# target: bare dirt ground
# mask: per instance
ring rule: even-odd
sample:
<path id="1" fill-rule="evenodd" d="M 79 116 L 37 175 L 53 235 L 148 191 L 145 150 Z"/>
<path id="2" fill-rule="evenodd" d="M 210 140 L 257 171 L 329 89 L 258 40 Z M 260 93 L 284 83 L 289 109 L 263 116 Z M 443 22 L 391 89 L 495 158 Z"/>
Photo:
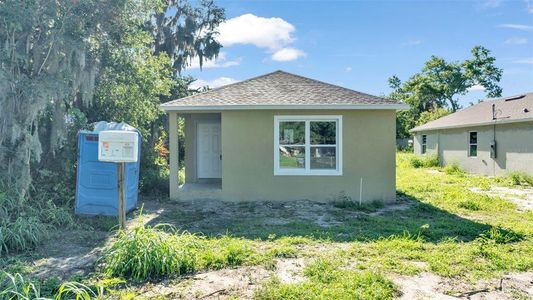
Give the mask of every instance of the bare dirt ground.
<path id="1" fill-rule="evenodd" d="M 254 238 L 262 237 L 267 231 L 264 226 L 278 228 L 282 234 L 285 228 L 293 226 L 312 226 L 327 229 L 349 219 L 393 213 L 410 208 L 412 203 L 404 201 L 369 212 L 339 208 L 330 203 L 318 203 L 306 201 L 296 201 L 289 203 L 270 202 L 248 203 L 227 203 L 215 201 L 177 202 L 177 203 L 146 200 L 144 204 L 142 218 L 135 212 L 128 214 L 128 226 L 133 226 L 141 219 L 143 223 L 154 225 L 160 223 L 171 223 L 185 230 L 215 235 L 224 234 L 228 227 L 239 236 Z M 131 288 L 140 298 L 189 299 L 222 299 L 235 296 L 245 299 L 252 299 L 254 290 L 263 282 L 275 276 L 285 283 L 297 283 L 305 280 L 303 269 L 312 257 L 306 257 L 276 259 L 274 266 L 251 266 L 203 272 L 187 277 L 166 280 Z M 533 298 L 533 272 L 508 274 L 503 278 L 503 282 L 498 279 L 480 282 L 473 286 L 440 277 L 429 272 L 425 272 L 414 276 L 387 275 L 401 288 L 401 299 L 498 299 Z M 32 260 L 35 274 L 44 277 L 57 276 L 66 279 L 75 274 L 85 275 L 93 271 L 104 250 L 112 241 L 114 233 L 109 229 L 115 225 L 115 218 L 108 218 L 105 226 L 95 226 L 89 231 L 83 228 L 60 234 L 64 237 L 61 243 L 50 241 L 37 250 Z M 302 245 L 301 252 L 314 253 L 333 251 L 349 247 L 349 243 L 333 242 Z"/>
<path id="2" fill-rule="evenodd" d="M 485 194 L 492 197 L 499 197 L 509 201 L 516 204 L 517 208 L 522 211 L 533 210 L 533 188 L 517 188 L 503 187 L 493 186 L 488 190 L 483 190 L 479 188 L 472 188 L 471 191 L 482 194 Z"/>

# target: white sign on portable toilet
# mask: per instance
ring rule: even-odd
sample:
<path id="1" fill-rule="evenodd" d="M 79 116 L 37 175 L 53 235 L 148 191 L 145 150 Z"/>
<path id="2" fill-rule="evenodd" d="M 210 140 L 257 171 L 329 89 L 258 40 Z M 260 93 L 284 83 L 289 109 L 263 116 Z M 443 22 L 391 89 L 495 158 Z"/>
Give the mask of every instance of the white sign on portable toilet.
<path id="1" fill-rule="evenodd" d="M 108 131 L 100 131 L 98 135 L 98 160 L 101 161 L 117 163 L 118 173 L 118 213 L 119 225 L 121 229 L 125 230 L 125 219 L 124 186 L 124 163 L 129 162 L 137 162 L 138 158 L 138 133 L 134 131 L 106 130 Z"/>

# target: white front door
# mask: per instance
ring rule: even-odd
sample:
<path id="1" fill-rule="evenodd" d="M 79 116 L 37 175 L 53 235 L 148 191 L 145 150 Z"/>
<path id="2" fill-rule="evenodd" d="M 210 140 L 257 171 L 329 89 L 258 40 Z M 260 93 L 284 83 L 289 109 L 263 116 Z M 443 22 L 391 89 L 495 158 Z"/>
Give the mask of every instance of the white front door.
<path id="1" fill-rule="evenodd" d="M 198 123 L 197 130 L 197 165 L 198 171 L 197 178 L 221 178 L 221 159 L 222 161 L 221 152 L 221 127 L 220 123 Z"/>

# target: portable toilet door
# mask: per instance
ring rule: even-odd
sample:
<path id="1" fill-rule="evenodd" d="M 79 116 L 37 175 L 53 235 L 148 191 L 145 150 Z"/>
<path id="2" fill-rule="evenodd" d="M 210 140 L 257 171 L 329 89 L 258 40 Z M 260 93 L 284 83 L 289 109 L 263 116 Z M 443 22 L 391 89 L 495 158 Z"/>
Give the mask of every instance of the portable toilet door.
<path id="1" fill-rule="evenodd" d="M 85 131 L 81 131 L 78 136 L 78 160 L 76 190 L 76 199 L 75 214 L 117 216 L 118 208 L 118 171 L 116 163 L 102 162 L 98 160 L 98 133 Z M 140 163 L 140 159 L 134 163 L 126 163 L 124 175 L 125 185 L 125 204 L 127 212 L 132 210 L 137 206 L 138 196 L 138 187 Z M 141 143 L 139 135 L 139 149 Z M 140 157 L 140 148 L 138 152 Z"/>

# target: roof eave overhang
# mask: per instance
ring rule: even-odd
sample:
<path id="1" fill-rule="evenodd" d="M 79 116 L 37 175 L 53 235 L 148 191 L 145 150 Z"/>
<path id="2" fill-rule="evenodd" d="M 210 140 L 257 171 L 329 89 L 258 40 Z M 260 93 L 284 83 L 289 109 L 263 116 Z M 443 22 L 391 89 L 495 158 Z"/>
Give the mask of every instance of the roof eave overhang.
<path id="1" fill-rule="evenodd" d="M 409 109 L 409 105 L 405 104 L 363 104 L 341 105 L 267 105 L 220 105 L 198 106 L 172 105 L 166 105 L 164 104 L 159 107 L 167 112 L 174 111 L 211 111 L 234 110 L 299 110 L 303 109 L 316 110 L 331 110 L 335 109 L 348 110 L 404 110 Z"/>
<path id="2" fill-rule="evenodd" d="M 464 124 L 453 125 L 447 126 L 441 126 L 426 128 L 414 128 L 409 131 L 409 132 L 414 133 L 419 132 L 439 130 L 450 129 L 464 128 L 471 127 L 486 126 L 491 125 L 516 123 L 529 122 L 533 122 L 533 118 L 523 118 L 519 119 L 499 120 L 494 121 L 478 123 Z"/>

